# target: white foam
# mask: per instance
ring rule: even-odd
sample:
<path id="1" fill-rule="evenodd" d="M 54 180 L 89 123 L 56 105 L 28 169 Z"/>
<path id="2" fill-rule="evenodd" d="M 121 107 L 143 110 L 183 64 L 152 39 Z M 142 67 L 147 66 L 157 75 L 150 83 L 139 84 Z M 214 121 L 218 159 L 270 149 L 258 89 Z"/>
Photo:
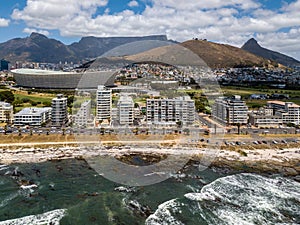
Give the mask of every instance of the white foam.
<path id="1" fill-rule="evenodd" d="M 294 206 L 292 205 L 293 199 L 300 202 L 300 196 L 299 192 L 300 188 L 300 184 L 294 181 L 284 178 L 269 178 L 254 174 L 239 174 L 221 178 L 202 188 L 201 193 L 189 193 L 184 196 L 188 199 L 194 201 L 198 204 L 199 211 L 201 211 L 203 207 L 211 213 L 227 224 L 233 224 L 248 225 L 257 224 L 266 225 L 273 223 L 282 222 L 279 224 L 284 224 L 285 221 L 290 220 L 289 216 L 283 215 L 281 209 L 289 212 L 294 215 L 297 210 L 299 211 L 300 207 Z M 209 207 L 207 208 L 204 200 L 211 202 Z"/>
<path id="2" fill-rule="evenodd" d="M 39 187 L 35 184 L 31 184 L 33 185 L 21 185 L 20 188 L 24 190 L 32 189 L 37 188 Z"/>
<path id="3" fill-rule="evenodd" d="M 181 204 L 176 201 L 176 199 L 175 199 L 165 202 L 158 206 L 158 208 L 155 212 L 155 213 L 149 216 L 146 220 L 145 225 L 184 225 L 183 223 L 177 220 L 176 219 L 176 218 L 172 216 L 172 211 L 173 213 L 175 212 L 180 213 L 180 208 Z"/>
<path id="4" fill-rule="evenodd" d="M 26 217 L 15 219 L 0 222 L 0 225 L 45 225 L 59 225 L 59 221 L 64 217 L 66 213 L 66 209 L 58 209 L 52 211 L 37 215 L 26 216 Z"/>

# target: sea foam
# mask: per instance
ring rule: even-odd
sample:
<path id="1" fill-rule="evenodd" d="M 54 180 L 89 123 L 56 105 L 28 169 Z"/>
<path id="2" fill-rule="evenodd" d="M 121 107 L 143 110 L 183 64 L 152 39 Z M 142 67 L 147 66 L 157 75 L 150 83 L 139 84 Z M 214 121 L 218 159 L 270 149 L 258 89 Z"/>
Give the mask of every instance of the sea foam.
<path id="1" fill-rule="evenodd" d="M 59 225 L 59 221 L 64 217 L 66 213 L 66 209 L 58 209 L 56 210 L 50 211 L 42 214 L 36 215 L 32 215 L 21 218 L 4 221 L 0 222 L 0 225 L 21 225 L 19 224 L 26 225 Z"/>

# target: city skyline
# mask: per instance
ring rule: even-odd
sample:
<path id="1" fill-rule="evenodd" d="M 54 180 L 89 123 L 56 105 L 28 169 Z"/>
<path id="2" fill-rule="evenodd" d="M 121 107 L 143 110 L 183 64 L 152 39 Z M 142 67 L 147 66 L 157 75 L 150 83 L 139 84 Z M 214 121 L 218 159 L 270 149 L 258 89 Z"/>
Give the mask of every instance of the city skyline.
<path id="1" fill-rule="evenodd" d="M 12 38 L 28 36 L 32 31 L 44 34 L 49 37 L 57 39 L 67 44 L 78 41 L 84 36 L 106 37 L 111 36 L 137 36 L 161 34 L 166 34 L 168 38 L 178 41 L 190 40 L 194 37 L 202 38 L 221 43 L 225 43 L 240 47 L 246 41 L 252 37 L 256 38 L 263 46 L 289 55 L 299 60 L 300 56 L 299 33 L 300 35 L 300 1 L 291 0 L 285 1 L 255 0 L 221 1 L 217 0 L 196 2 L 191 0 L 184 2 L 177 0 L 160 1 L 156 0 L 124 1 L 121 5 L 119 1 L 113 0 L 67 1 L 47 0 L 43 1 L 37 0 L 3 0 L 0 9 L 0 28 L 1 34 L 0 43 L 4 42 Z"/>

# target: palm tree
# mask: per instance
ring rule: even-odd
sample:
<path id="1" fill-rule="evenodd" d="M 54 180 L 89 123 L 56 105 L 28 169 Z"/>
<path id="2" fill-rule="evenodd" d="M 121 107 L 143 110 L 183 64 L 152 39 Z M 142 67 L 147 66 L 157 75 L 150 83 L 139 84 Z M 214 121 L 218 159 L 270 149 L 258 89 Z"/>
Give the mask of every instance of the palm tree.
<path id="1" fill-rule="evenodd" d="M 240 134 L 240 130 L 241 124 L 239 123 L 237 123 L 238 133 L 239 136 Z"/>
<path id="2" fill-rule="evenodd" d="M 5 125 L 4 128 L 4 133 L 6 136 L 7 132 L 7 128 L 8 130 L 7 125 Z"/>
<path id="3" fill-rule="evenodd" d="M 136 136 L 137 134 L 138 136 L 139 129 L 137 126 L 134 131 Z"/>

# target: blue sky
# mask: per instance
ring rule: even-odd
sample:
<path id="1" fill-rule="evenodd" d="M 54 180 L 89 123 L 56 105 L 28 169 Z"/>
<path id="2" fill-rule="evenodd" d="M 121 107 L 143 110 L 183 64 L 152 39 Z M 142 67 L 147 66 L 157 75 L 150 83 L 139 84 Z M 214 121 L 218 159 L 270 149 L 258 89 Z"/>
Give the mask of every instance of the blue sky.
<path id="1" fill-rule="evenodd" d="M 4 42 L 12 38 L 29 36 L 31 32 L 38 32 L 59 40 L 67 44 L 77 41 L 83 36 L 139 36 L 155 34 L 165 34 L 171 39 L 179 41 L 189 40 L 194 37 L 203 38 L 217 42 L 231 44 L 239 47 L 251 37 L 255 37 L 261 45 L 284 53 L 300 59 L 300 0 L 230 0 L 224 1 L 218 0 L 121 0 L 1 0 L 0 11 L 0 42 Z"/>

